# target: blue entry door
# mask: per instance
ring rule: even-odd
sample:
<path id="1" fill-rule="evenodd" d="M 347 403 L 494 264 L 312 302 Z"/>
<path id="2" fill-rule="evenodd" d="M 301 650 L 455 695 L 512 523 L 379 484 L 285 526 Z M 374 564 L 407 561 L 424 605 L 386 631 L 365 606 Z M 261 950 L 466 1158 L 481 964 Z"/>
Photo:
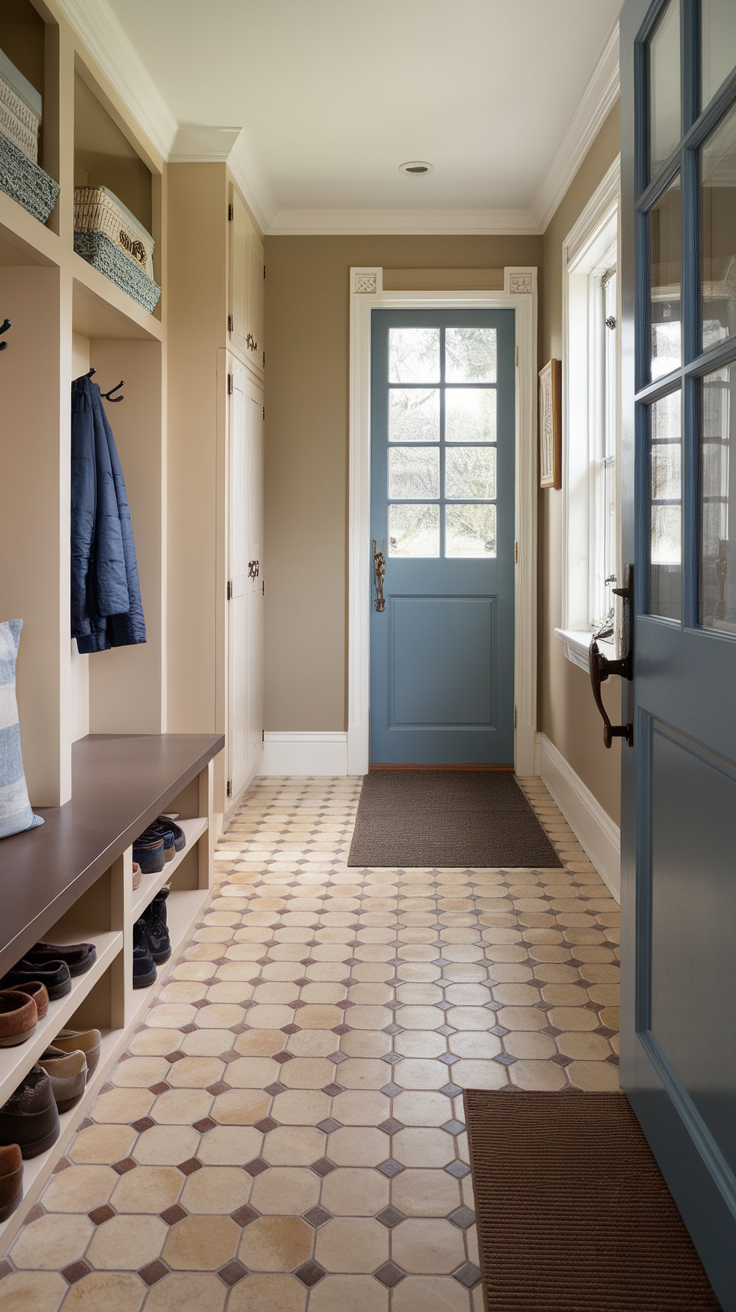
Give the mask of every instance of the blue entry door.
<path id="1" fill-rule="evenodd" d="M 635 564 L 633 684 L 625 686 L 624 717 L 633 725 L 633 746 L 622 749 L 622 1086 L 632 1103 L 725 1310 L 736 1310 L 736 656 L 736 2 L 730 0 L 626 0 L 621 26 L 623 286 L 623 560 Z"/>
<path id="2" fill-rule="evenodd" d="M 372 492 L 370 568 L 373 576 L 371 628 L 371 762 L 390 764 L 512 764 L 514 747 L 514 381 L 515 328 L 513 311 L 380 311 L 372 314 Z"/>

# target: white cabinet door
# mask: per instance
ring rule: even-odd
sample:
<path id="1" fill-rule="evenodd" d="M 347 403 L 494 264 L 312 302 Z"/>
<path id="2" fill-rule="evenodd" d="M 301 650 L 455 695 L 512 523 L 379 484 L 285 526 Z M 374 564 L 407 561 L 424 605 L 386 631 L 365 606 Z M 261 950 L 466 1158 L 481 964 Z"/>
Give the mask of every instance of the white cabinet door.
<path id="1" fill-rule="evenodd" d="M 233 187 L 231 191 L 229 319 L 229 343 L 260 371 L 263 366 L 264 343 L 263 339 L 264 271 L 263 243 L 237 190 Z"/>
<path id="2" fill-rule="evenodd" d="M 229 399 L 229 584 L 228 621 L 229 642 L 228 663 L 228 777 L 233 798 L 239 796 L 256 772 L 262 755 L 263 599 L 262 553 L 263 456 L 262 452 L 263 408 L 263 390 L 240 364 L 232 363 L 232 389 Z"/>

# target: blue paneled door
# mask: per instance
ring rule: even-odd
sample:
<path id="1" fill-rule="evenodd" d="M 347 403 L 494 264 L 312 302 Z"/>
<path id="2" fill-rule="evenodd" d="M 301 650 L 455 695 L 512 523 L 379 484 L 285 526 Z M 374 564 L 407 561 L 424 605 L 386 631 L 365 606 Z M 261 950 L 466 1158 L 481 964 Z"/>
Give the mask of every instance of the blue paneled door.
<path id="1" fill-rule="evenodd" d="M 634 683 L 625 689 L 624 715 L 633 725 L 633 747 L 623 747 L 622 810 L 622 1081 L 725 1309 L 736 1310 L 736 660 L 736 0 L 626 0 L 621 29 L 623 328 L 623 560 L 634 565 Z"/>
<path id="2" fill-rule="evenodd" d="M 372 476 L 370 569 L 372 574 L 371 653 L 371 763 L 512 764 L 514 745 L 514 370 L 515 332 L 513 311 L 380 311 L 372 314 Z"/>

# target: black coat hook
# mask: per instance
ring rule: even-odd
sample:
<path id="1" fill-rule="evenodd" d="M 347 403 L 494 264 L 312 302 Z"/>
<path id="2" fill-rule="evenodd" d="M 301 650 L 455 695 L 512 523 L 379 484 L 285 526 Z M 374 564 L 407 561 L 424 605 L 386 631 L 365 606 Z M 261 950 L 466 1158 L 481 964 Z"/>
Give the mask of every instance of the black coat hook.
<path id="1" fill-rule="evenodd" d="M 121 380 L 121 382 L 114 387 L 107 393 L 103 393 L 101 394 L 104 398 L 113 403 L 124 401 L 124 396 L 113 396 L 113 393 L 116 392 L 125 385 L 125 380 Z"/>
<path id="2" fill-rule="evenodd" d="M 10 329 L 11 325 L 11 321 L 7 317 L 0 326 L 0 335 L 4 334 Z M 7 342 L 2 342 L 0 345 L 0 351 L 4 350 L 7 346 Z"/>
<path id="3" fill-rule="evenodd" d="M 84 376 L 85 378 L 90 379 L 96 374 L 96 370 L 93 366 Z"/>

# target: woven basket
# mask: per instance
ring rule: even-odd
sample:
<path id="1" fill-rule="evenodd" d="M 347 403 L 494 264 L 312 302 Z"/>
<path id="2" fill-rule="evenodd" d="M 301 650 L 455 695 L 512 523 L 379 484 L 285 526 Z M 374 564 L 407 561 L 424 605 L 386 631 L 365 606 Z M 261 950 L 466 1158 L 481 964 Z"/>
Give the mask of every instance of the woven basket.
<path id="1" fill-rule="evenodd" d="M 160 287 L 103 232 L 74 229 L 74 249 L 79 255 L 151 313 L 156 308 L 161 292 Z"/>
<path id="2" fill-rule="evenodd" d="M 59 185 L 36 164 L 25 155 L 22 150 L 6 137 L 0 134 L 0 189 L 4 191 L 44 224 L 53 209 L 59 193 Z"/>
<path id="3" fill-rule="evenodd" d="M 155 244 L 153 238 L 114 194 L 105 187 L 81 187 L 75 187 L 75 211 L 74 224 L 75 230 L 102 233 L 140 270 L 152 281 L 153 275 L 153 253 Z"/>
<path id="4" fill-rule="evenodd" d="M 0 133 L 6 137 L 24 153 L 34 164 L 38 164 L 38 130 L 29 129 L 13 114 L 11 110 L 0 101 Z"/>

